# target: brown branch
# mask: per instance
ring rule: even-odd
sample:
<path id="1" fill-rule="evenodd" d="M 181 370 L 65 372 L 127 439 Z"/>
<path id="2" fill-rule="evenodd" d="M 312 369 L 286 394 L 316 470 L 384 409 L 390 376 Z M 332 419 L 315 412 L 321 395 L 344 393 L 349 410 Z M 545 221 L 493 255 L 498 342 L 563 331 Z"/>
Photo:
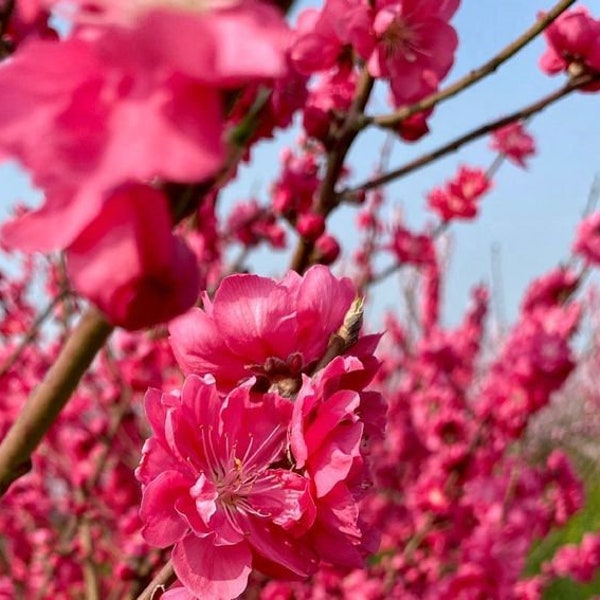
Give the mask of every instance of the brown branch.
<path id="1" fill-rule="evenodd" d="M 585 75 L 571 80 L 567 84 L 552 93 L 529 105 L 506 116 L 490 122 L 471 131 L 464 135 L 453 140 L 433 151 L 425 154 L 396 169 L 346 190 L 341 192 L 342 197 L 351 197 L 358 193 L 379 187 L 419 169 L 436 160 L 446 155 L 456 151 L 463 146 L 484 136 L 497 129 L 513 122 L 522 120 L 542 111 L 548 106 L 568 95 L 582 86 L 600 78 L 600 76 L 589 75 Z"/>
<path id="2" fill-rule="evenodd" d="M 327 217 L 337 205 L 339 200 L 335 192 L 335 188 L 341 173 L 345 159 L 350 148 L 359 131 L 358 125 L 360 121 L 374 85 L 374 80 L 369 74 L 366 68 L 363 68 L 353 103 L 347 114 L 344 124 L 335 135 L 335 142 L 327 155 L 327 164 L 325 174 L 320 186 L 315 209 L 317 214 Z M 301 238 L 296 249 L 290 268 L 300 273 L 304 272 L 311 262 L 311 258 L 314 248 L 314 242 Z"/>
<path id="3" fill-rule="evenodd" d="M 429 109 L 461 92 L 497 70 L 502 64 L 510 59 L 548 27 L 552 22 L 572 5 L 577 0 L 561 0 L 531 27 L 491 59 L 446 88 L 428 96 L 416 103 L 400 109 L 392 114 L 373 116 L 365 116 L 360 125 L 364 127 L 373 124 L 383 127 L 395 127 L 407 119 L 416 114 Z"/>
<path id="4" fill-rule="evenodd" d="M 112 331 L 112 327 L 97 309 L 91 307 L 84 315 L 62 349 L 56 361 L 48 371 L 44 380 L 31 394 L 12 427 L 0 443 L 0 495 L 4 494 L 12 482 L 30 470 L 31 466 L 31 455 L 39 443 L 71 396 L 81 378 Z"/>
<path id="5" fill-rule="evenodd" d="M 169 560 L 144 590 L 137 598 L 137 600 L 157 600 L 171 584 L 175 582 L 177 578 L 173 568 L 172 562 Z"/>

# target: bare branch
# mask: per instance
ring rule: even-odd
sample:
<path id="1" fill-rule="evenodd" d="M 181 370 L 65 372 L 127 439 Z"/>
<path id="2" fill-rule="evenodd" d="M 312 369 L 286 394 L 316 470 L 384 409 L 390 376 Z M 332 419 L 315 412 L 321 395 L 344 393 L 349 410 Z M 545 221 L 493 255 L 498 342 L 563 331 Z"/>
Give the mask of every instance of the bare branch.
<path id="1" fill-rule="evenodd" d="M 357 193 L 376 188 L 411 173 L 444 156 L 456 151 L 463 146 L 484 136 L 497 129 L 513 122 L 522 120 L 542 111 L 548 106 L 568 95 L 582 86 L 600 78 L 600 76 L 587 74 L 571 80 L 564 86 L 535 102 L 510 114 L 479 127 L 453 140 L 433 151 L 425 154 L 396 169 L 341 192 L 342 197 L 351 197 Z"/>

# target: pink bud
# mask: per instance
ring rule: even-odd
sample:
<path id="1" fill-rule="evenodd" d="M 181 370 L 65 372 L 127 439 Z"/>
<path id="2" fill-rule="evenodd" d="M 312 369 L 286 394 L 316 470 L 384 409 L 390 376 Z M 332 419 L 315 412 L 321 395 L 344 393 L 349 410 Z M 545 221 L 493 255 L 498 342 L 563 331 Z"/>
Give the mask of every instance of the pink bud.
<path id="1" fill-rule="evenodd" d="M 317 240 L 315 244 L 315 250 L 317 261 L 321 264 L 328 265 L 333 263 L 338 257 L 340 252 L 340 248 L 339 244 L 335 238 L 329 234 L 322 234 Z"/>
<path id="2" fill-rule="evenodd" d="M 325 231 L 325 221 L 323 216 L 309 213 L 305 214 L 299 216 L 296 226 L 297 231 L 305 240 L 314 241 L 318 239 Z"/>

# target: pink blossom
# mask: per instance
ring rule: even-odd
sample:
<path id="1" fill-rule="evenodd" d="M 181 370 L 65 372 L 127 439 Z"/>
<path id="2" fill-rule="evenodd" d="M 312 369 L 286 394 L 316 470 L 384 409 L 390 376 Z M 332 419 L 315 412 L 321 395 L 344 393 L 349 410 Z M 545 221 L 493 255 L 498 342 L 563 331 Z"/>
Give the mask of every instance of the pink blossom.
<path id="1" fill-rule="evenodd" d="M 461 166 L 455 178 L 446 183 L 445 187 L 432 190 L 427 197 L 429 207 L 440 215 L 445 222 L 455 218 L 472 219 L 477 215 L 479 202 L 484 194 L 491 188 L 491 182 L 483 169 Z"/>
<path id="2" fill-rule="evenodd" d="M 431 236 L 424 234 L 415 234 L 408 229 L 401 225 L 397 225 L 392 232 L 393 238 L 390 247 L 400 264 L 410 264 L 416 266 L 425 266 L 430 264 L 435 261 L 435 248 Z"/>
<path id="3" fill-rule="evenodd" d="M 352 284 L 348 279 L 336 279 L 326 267 L 317 266 L 308 270 L 303 277 L 291 271 L 281 282 L 254 275 L 233 275 L 224 279 L 211 301 L 205 293 L 202 308 L 195 308 L 172 323 L 170 328 L 172 346 L 184 373 L 213 373 L 221 389 L 231 389 L 239 381 L 256 374 L 268 386 L 271 382 L 295 381 L 321 358 L 325 351 L 329 338 L 341 325 L 355 294 Z"/>
<path id="4" fill-rule="evenodd" d="M 600 535 L 592 533 L 585 533 L 579 545 L 574 544 L 570 544 L 560 547 L 551 561 L 549 565 L 546 565 L 546 573 L 554 576 L 563 577 L 569 577 L 580 583 L 588 583 L 592 581 L 600 565 Z"/>
<path id="5" fill-rule="evenodd" d="M 453 63 L 458 40 L 455 30 L 448 22 L 458 7 L 460 0 L 445 0 L 441 2 L 430 0 L 382 0 L 375 3 L 373 26 L 376 42 L 370 56 L 364 56 L 368 61 L 369 72 L 375 77 L 382 77 L 390 79 L 396 100 L 398 104 L 414 102 L 424 96 L 446 76 Z"/>
<path id="6" fill-rule="evenodd" d="M 299 213 L 305 213 L 311 211 L 314 195 L 318 188 L 320 181 L 318 175 L 319 166 L 316 153 L 308 151 L 300 156 L 295 156 L 289 149 L 285 149 L 282 154 L 282 160 L 283 166 L 280 178 L 275 183 L 272 191 L 274 212 L 292 219 Z"/>
<path id="7" fill-rule="evenodd" d="M 199 274 L 195 257 L 182 240 L 171 233 L 172 223 L 166 198 L 161 192 L 141 184 L 131 184 L 119 187 L 106 201 L 99 215 L 86 226 L 67 249 L 68 269 L 74 288 L 104 311 L 113 324 L 130 329 L 138 329 L 168 320 L 184 312 L 195 303 L 199 290 Z"/>
<path id="8" fill-rule="evenodd" d="M 324 233 L 325 227 L 325 218 L 321 215 L 310 213 L 306 213 L 299 216 L 296 226 L 297 231 L 304 239 L 314 241 Z"/>
<path id="9" fill-rule="evenodd" d="M 341 246 L 335 237 L 328 233 L 324 233 L 319 236 L 315 242 L 314 249 L 314 261 L 323 265 L 329 265 L 336 261 L 341 251 Z"/>
<path id="10" fill-rule="evenodd" d="M 310 532 L 317 550 L 322 559 L 332 564 L 353 567 L 362 567 L 366 555 L 378 549 L 378 537 L 365 527 L 358 502 L 369 483 L 362 449 L 371 437 L 381 437 L 385 421 L 385 404 L 380 393 L 363 391 L 374 375 L 377 367 L 353 357 L 336 357 L 313 381 L 305 377 L 294 404 L 290 428 L 290 448 L 296 468 L 304 470 L 311 483 L 316 509 L 315 521 Z"/>
<path id="11" fill-rule="evenodd" d="M 4 229 L 7 242 L 26 250 L 65 248 L 86 224 L 98 214 L 104 193 L 127 181 L 161 179 L 185 182 L 202 181 L 217 171 L 225 155 L 223 140 L 224 124 L 221 112 L 221 89 L 279 75 L 283 71 L 286 27 L 275 9 L 251 1 L 217 10 L 201 12 L 166 9 L 143 11 L 124 27 L 100 19 L 93 23 L 75 28 L 72 37 L 61 42 L 34 40 L 20 48 L 11 60 L 0 67 L 0 89 L 12 91 L 0 95 L 0 148 L 3 155 L 16 158 L 31 172 L 34 184 L 46 191 L 46 200 L 42 208 Z M 229 44 L 230 37 L 248 40 L 243 46 Z"/>
<path id="12" fill-rule="evenodd" d="M 313 8 L 303 11 L 299 16 L 294 40 L 291 50 L 291 56 L 295 65 L 300 72 L 310 74 L 319 71 L 323 71 L 348 61 L 351 56 L 351 45 L 361 52 L 365 43 L 370 44 L 370 36 L 368 32 L 370 27 L 368 7 L 359 0 L 327 0 L 321 12 Z"/>
<path id="13" fill-rule="evenodd" d="M 336 114 L 343 113 L 349 109 L 355 94 L 357 79 L 355 69 L 347 68 L 327 73 L 321 76 L 316 85 L 311 88 L 303 113 L 303 125 L 308 135 L 317 139 L 328 144 L 328 136 L 331 129 L 339 119 Z"/>
<path id="14" fill-rule="evenodd" d="M 579 280 L 576 274 L 564 267 L 558 267 L 547 274 L 533 281 L 526 292 L 522 302 L 522 311 L 529 312 L 541 307 L 548 308 L 562 304 L 570 297 L 577 287 Z"/>
<path id="15" fill-rule="evenodd" d="M 583 219 L 579 224 L 577 230 L 576 238 L 573 245 L 573 251 L 583 257 L 589 264 L 600 264 L 600 212 L 596 212 Z"/>
<path id="16" fill-rule="evenodd" d="M 561 14 L 543 33 L 549 45 L 539 61 L 542 71 L 553 75 L 565 70 L 575 76 L 588 72 L 596 73 L 600 72 L 600 21 L 591 17 L 586 7 L 579 6 Z M 596 85 L 591 89 L 597 89 Z"/>
<path id="17" fill-rule="evenodd" d="M 526 159 L 535 154 L 535 143 L 533 137 L 525 131 L 521 122 L 515 122 L 493 131 L 490 147 L 521 167 L 525 168 L 526 164 Z"/>
<path id="18" fill-rule="evenodd" d="M 251 247 L 257 246 L 263 241 L 267 242 L 274 248 L 285 248 L 285 231 L 277 221 L 275 215 L 267 207 L 261 207 L 254 198 L 246 202 L 237 203 L 228 218 L 227 223 L 227 234 L 246 246 Z"/>
<path id="19" fill-rule="evenodd" d="M 290 402 L 272 394 L 251 401 L 249 385 L 235 389 L 223 400 L 219 397 L 213 379 L 191 376 L 186 379 L 180 397 L 165 395 L 156 390 L 149 390 L 144 405 L 154 435 L 146 442 L 137 475 L 143 485 L 143 497 L 140 513 L 144 526 L 142 534 L 149 544 L 160 547 L 174 545 L 172 556 L 175 572 L 186 589 L 199 597 L 231 599 L 242 593 L 253 566 L 275 576 L 299 578 L 308 576 L 316 568 L 317 559 L 309 547 L 299 549 L 288 532 L 293 528 L 307 529 L 301 522 L 310 506 L 307 478 L 290 470 L 273 466 L 286 461 L 287 429 L 292 409 Z"/>

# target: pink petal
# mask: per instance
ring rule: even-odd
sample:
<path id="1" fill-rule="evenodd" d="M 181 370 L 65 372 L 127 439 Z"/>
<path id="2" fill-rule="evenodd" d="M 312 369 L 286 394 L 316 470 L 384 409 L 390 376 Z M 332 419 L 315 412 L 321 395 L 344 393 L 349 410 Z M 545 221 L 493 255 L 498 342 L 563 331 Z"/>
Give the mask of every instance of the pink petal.
<path id="1" fill-rule="evenodd" d="M 190 534 L 175 545 L 172 555 L 173 566 L 176 574 L 186 588 L 200 598 L 217 598 L 221 600 L 231 600 L 237 597 L 245 590 L 251 569 L 251 553 L 246 543 L 227 546 L 215 546 L 209 538 L 200 538 Z"/>
<path id="2" fill-rule="evenodd" d="M 176 500 L 181 496 L 189 493 L 190 481 L 183 475 L 176 471 L 165 471 L 147 485 L 144 491 L 140 511 L 140 516 L 144 524 L 142 535 L 149 544 L 160 547 L 167 547 L 180 540 L 188 530 L 188 526 L 174 508 Z"/>

